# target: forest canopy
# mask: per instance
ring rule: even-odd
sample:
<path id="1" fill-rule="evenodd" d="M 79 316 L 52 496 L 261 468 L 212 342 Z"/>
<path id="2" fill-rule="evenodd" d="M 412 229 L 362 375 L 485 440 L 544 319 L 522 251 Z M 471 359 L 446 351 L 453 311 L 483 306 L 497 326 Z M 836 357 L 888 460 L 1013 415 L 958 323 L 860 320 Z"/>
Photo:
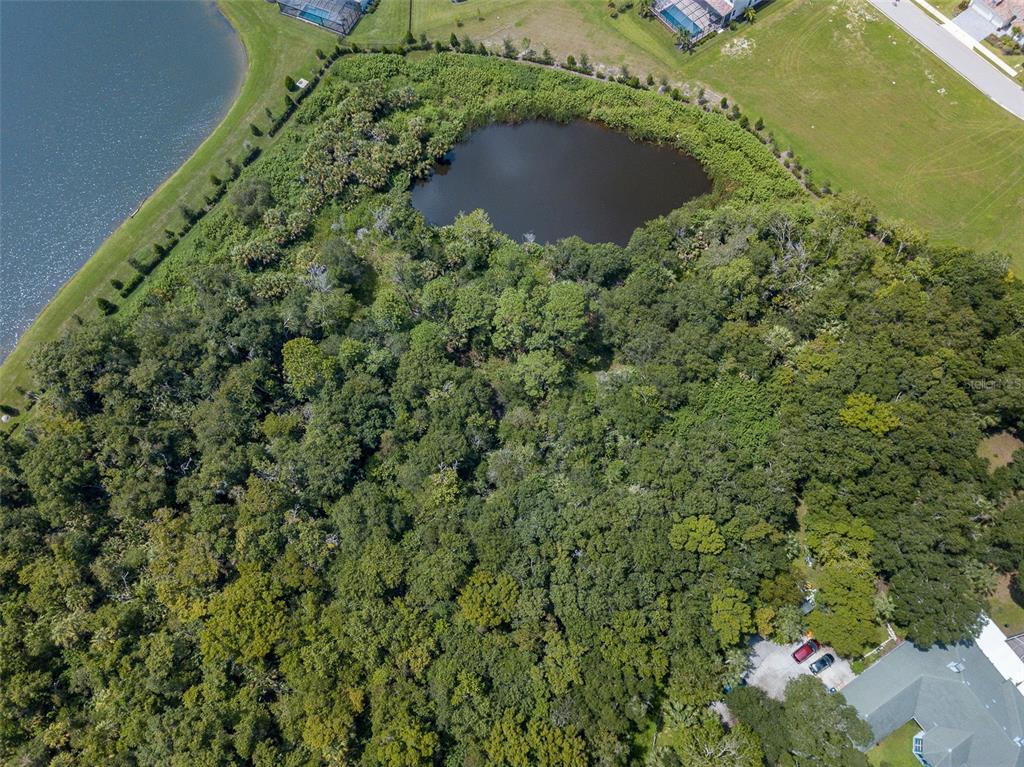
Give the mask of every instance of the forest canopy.
<path id="1" fill-rule="evenodd" d="M 876 645 L 884 620 L 922 646 L 972 635 L 994 570 L 1016 571 L 1024 554 L 1021 461 L 989 473 L 976 448 L 987 429 L 1020 429 L 1024 400 L 1024 292 L 1003 258 L 936 245 L 851 198 L 809 199 L 758 139 L 725 118 L 657 95 L 481 57 L 450 54 L 410 61 L 393 55 L 344 56 L 299 108 L 283 142 L 245 170 L 237 188 L 165 259 L 142 299 L 51 344 L 34 363 L 41 397 L 18 431 L 0 436 L 0 752 L 13 763 L 140 765 L 627 765 L 647 758 L 694 767 L 715 747 L 735 764 L 862 764 L 863 723 L 822 687 L 799 683 L 787 708 L 744 691 L 733 698 L 742 723 L 727 729 L 707 707 L 740 681 L 752 634 L 792 641 L 807 629 L 851 656 Z M 595 119 L 640 138 L 671 143 L 699 158 L 715 180 L 715 193 L 638 229 L 626 248 L 571 239 L 548 245 L 516 242 L 495 231 L 482 210 L 435 229 L 410 206 L 408 187 L 474 126 L 533 118 Z M 840 742 L 798 728 L 814 714 L 852 734 Z M 813 587 L 818 608 L 806 619 L 797 608 Z M 674 733 L 648 754 L 656 728 Z"/>

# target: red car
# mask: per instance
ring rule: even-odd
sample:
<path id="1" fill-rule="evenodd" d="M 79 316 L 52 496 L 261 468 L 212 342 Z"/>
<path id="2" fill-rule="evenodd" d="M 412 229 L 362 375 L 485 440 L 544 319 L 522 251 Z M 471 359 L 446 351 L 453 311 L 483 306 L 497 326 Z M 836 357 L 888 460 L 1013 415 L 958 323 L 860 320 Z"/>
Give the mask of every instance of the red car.
<path id="1" fill-rule="evenodd" d="M 799 664 L 806 660 L 814 654 L 820 649 L 819 643 L 813 639 L 810 639 L 797 648 L 792 654 L 794 661 Z"/>

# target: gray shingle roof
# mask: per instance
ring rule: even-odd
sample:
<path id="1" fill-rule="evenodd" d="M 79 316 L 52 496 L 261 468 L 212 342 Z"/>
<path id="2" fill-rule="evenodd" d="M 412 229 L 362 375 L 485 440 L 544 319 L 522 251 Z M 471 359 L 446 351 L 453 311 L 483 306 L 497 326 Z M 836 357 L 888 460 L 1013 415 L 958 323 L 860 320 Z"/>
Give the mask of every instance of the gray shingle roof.
<path id="1" fill-rule="evenodd" d="M 933 767 L 944 767 L 948 765 L 963 764 L 969 756 L 971 741 L 973 734 L 965 730 L 943 727 L 937 727 L 926 733 L 924 751 L 923 755 Z"/>
<path id="2" fill-rule="evenodd" d="M 872 727 L 876 741 L 881 740 L 913 718 L 924 731 L 924 757 L 932 767 L 1024 767 L 1024 696 L 1002 676 L 974 643 L 922 650 L 905 642 L 842 689 L 846 699 Z M 955 671 L 949 664 L 958 664 L 962 671 Z"/>

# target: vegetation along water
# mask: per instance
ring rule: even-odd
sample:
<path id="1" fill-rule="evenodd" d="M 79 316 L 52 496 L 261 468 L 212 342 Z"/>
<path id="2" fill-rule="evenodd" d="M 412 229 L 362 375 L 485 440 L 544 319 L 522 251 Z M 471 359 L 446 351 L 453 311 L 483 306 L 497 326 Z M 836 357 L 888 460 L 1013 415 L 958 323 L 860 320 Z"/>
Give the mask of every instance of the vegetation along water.
<path id="1" fill-rule="evenodd" d="M 476 132 L 446 156 L 429 179 L 415 185 L 411 201 L 432 224 L 450 224 L 459 213 L 484 208 L 496 228 L 518 240 L 528 236 L 539 242 L 550 242 L 575 234 L 590 242 L 615 242 L 623 246 L 639 224 L 677 208 L 684 202 L 711 190 L 711 183 L 697 161 L 668 147 L 642 143 L 593 123 L 579 122 L 567 124 L 534 121 L 519 125 L 491 125 Z"/>
<path id="2" fill-rule="evenodd" d="M 864 767 L 869 728 L 814 676 L 790 683 L 784 704 L 740 684 L 752 634 L 789 644 L 809 630 L 845 658 L 876 645 L 883 621 L 921 646 L 957 641 L 974 631 L 993 572 L 1015 573 L 1024 559 L 1024 469 L 1019 461 L 990 470 L 976 450 L 985 431 L 1024 427 L 1024 341 L 1019 332 L 1024 290 L 1001 257 L 934 243 L 854 197 L 810 197 L 759 138 L 732 119 L 653 93 L 479 55 L 342 55 L 280 133 L 118 309 L 41 348 L 34 369 L 40 397 L 15 431 L 0 433 L 0 759 L 16 764 L 604 767 L 717 764 Z M 639 227 L 624 246 L 572 237 L 545 244 L 508 238 L 479 209 L 435 227 L 412 204 L 411 189 L 454 147 L 487 124 L 587 120 L 697 159 L 713 190 Z M 725 698 L 739 723 L 727 729 L 709 705 Z M 816 588 L 816 610 L 801 612 L 805 583 Z"/>
<path id="3" fill-rule="evenodd" d="M 99 0 L 95 2 L 8 2 L 0 3 L 4 100 L 0 127 L 3 176 L 0 192 L 3 221 L 0 238 L 3 289 L 0 293 L 0 350 L 5 356 L 41 309 L 121 221 L 136 209 L 150 191 L 179 166 L 221 119 L 238 91 L 245 65 L 244 52 L 236 34 L 212 2 L 118 2 Z"/>

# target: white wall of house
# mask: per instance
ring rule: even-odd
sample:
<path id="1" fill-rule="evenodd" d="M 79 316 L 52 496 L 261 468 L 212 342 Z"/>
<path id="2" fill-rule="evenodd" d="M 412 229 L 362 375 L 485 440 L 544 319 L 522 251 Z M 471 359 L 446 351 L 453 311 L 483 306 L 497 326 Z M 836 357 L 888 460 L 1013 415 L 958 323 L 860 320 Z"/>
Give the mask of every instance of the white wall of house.
<path id="1" fill-rule="evenodd" d="M 991 619 L 985 616 L 985 623 L 981 633 L 975 641 L 977 645 L 997 670 L 1008 680 L 1024 693 L 1024 663 L 1010 647 L 1007 643 L 1005 634 L 1001 630 Z"/>
<path id="2" fill-rule="evenodd" d="M 739 20 L 748 7 L 756 6 L 756 5 L 763 0 L 734 0 L 734 8 L 731 15 L 731 20 Z"/>
<path id="3" fill-rule="evenodd" d="M 977 0 L 972 0 L 971 5 L 974 10 L 988 20 L 992 24 L 995 31 L 999 31 L 1008 25 L 1003 18 L 985 3 Z"/>

